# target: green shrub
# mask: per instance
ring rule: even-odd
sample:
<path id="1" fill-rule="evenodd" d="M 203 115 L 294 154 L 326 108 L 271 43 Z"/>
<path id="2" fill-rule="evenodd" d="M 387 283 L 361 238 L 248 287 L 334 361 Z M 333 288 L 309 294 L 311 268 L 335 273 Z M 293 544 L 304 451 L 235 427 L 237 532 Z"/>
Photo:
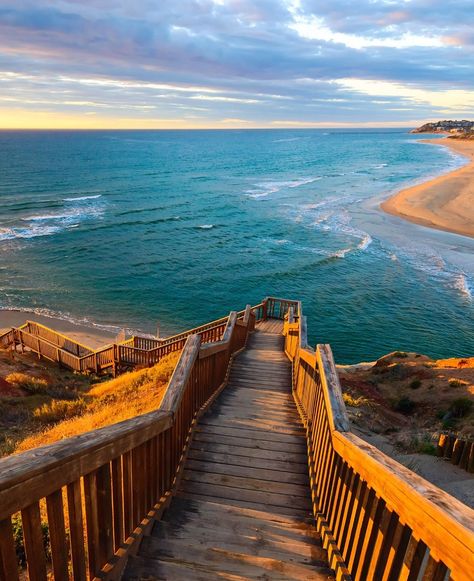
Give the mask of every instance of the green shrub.
<path id="1" fill-rule="evenodd" d="M 412 380 L 409 386 L 412 389 L 417 389 L 421 387 L 422 383 L 422 382 L 420 379 L 416 378 L 417 379 Z"/>
<path id="2" fill-rule="evenodd" d="M 86 402 L 82 398 L 70 401 L 66 400 L 54 400 L 48 404 L 44 404 L 38 409 L 34 410 L 33 415 L 35 419 L 42 423 L 53 423 L 61 421 L 83 414 L 86 410 Z"/>
<path id="3" fill-rule="evenodd" d="M 403 397 L 395 402 L 394 409 L 399 412 L 405 415 L 410 415 L 414 410 L 416 406 L 416 403 L 408 397 Z"/>
<path id="4" fill-rule="evenodd" d="M 12 521 L 12 527 L 15 547 L 18 563 L 22 567 L 26 567 L 26 556 L 23 538 L 23 529 L 20 515 L 18 514 L 13 516 Z M 51 561 L 51 550 L 49 532 L 49 527 L 46 522 L 42 522 L 41 525 L 43 540 L 43 544 L 47 560 Z"/>
<path id="5" fill-rule="evenodd" d="M 418 448 L 418 452 L 421 453 L 436 456 L 437 454 L 437 449 L 435 445 L 430 441 L 425 441 L 421 442 Z"/>
<path id="6" fill-rule="evenodd" d="M 468 415 L 471 411 L 474 405 L 473 401 L 467 398 L 459 398 L 453 401 L 452 401 L 449 409 L 452 414 L 454 418 L 462 418 Z"/>
<path id="7" fill-rule="evenodd" d="M 408 357 L 408 353 L 400 351 L 397 351 L 393 353 L 393 357 L 402 358 L 406 358 Z"/>

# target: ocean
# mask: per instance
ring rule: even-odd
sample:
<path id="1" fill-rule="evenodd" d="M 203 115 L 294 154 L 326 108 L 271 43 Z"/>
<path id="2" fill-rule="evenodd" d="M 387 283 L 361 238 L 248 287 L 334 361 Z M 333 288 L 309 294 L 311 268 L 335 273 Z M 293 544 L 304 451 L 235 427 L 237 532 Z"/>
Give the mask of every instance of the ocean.
<path id="1" fill-rule="evenodd" d="M 424 228 L 385 214 L 379 208 L 380 201 L 401 188 L 462 165 L 464 160 L 443 147 L 422 144 L 405 130 L 286 130 L 180 131 L 0 132 L 0 309 L 23 309 L 114 330 L 124 327 L 133 332 L 154 333 L 158 325 L 163 336 L 210 320 L 259 301 L 266 295 L 302 299 L 311 344 L 330 342 L 339 364 L 371 360 L 393 350 L 410 350 L 438 357 L 474 355 L 474 239 Z"/>

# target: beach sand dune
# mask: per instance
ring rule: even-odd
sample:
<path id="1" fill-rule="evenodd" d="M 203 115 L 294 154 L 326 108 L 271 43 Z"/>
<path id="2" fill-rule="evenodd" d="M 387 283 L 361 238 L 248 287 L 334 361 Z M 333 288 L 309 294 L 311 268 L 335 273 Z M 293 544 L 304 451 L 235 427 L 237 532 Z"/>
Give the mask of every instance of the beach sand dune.
<path id="1" fill-rule="evenodd" d="M 430 139 L 422 142 L 446 146 L 468 158 L 469 162 L 466 166 L 427 182 L 401 191 L 381 204 L 381 208 L 388 213 L 418 224 L 467 236 L 474 237 L 474 141 L 447 139 Z"/>

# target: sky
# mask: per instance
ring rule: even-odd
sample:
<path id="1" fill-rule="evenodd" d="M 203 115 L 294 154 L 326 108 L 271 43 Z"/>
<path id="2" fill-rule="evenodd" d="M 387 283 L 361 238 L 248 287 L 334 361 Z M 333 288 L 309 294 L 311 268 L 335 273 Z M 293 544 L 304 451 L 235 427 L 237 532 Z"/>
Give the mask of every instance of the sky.
<path id="1" fill-rule="evenodd" d="M 474 0 L 12 0 L 0 0 L 0 128 L 205 128 L 395 126 L 415 126 L 428 120 L 474 118 Z"/>

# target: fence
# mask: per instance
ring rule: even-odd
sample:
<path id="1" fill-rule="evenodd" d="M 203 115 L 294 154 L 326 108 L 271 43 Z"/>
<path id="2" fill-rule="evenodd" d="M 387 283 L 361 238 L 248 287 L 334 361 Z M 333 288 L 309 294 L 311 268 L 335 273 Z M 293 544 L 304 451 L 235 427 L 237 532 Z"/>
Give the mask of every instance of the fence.
<path id="1" fill-rule="evenodd" d="M 294 396 L 307 432 L 310 477 L 313 508 L 317 526 L 329 554 L 330 564 L 339 579 L 412 580 L 470 580 L 474 570 L 474 556 L 473 511 L 446 493 L 429 483 L 350 432 L 341 390 L 331 350 L 329 345 L 318 345 L 315 352 L 307 346 L 306 323 L 300 304 L 291 308 L 285 326 L 285 350 L 292 361 Z"/>

